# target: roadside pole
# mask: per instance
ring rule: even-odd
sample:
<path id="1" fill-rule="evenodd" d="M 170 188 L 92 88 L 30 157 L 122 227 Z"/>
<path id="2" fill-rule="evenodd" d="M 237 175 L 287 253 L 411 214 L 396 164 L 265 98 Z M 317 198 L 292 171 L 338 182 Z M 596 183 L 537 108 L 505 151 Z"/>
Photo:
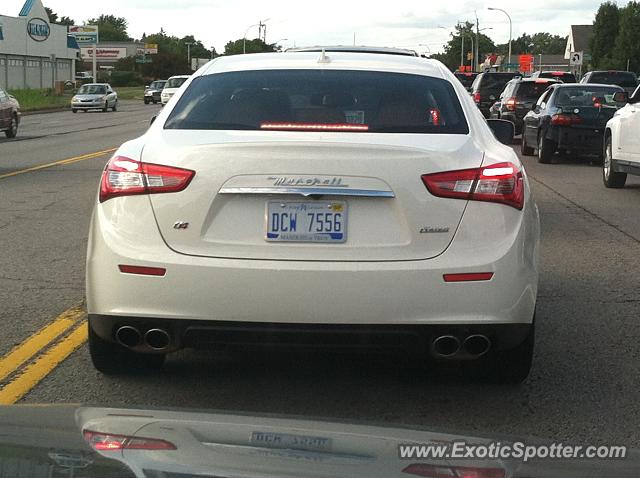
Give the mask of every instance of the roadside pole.
<path id="1" fill-rule="evenodd" d="M 96 83 L 98 82 L 97 75 L 97 40 L 96 38 L 96 43 L 94 43 L 93 48 L 92 60 L 93 78 L 93 82 Z"/>

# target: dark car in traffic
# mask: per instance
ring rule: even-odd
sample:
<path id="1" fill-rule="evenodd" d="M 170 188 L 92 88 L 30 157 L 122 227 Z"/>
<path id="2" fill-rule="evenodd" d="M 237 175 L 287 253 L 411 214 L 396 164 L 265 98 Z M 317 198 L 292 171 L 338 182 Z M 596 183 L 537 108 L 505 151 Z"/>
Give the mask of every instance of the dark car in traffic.
<path id="1" fill-rule="evenodd" d="M 538 100 L 531 110 L 524 118 L 524 129 L 522 138 L 521 149 L 523 155 L 532 155 L 537 150 L 539 163 L 550 163 L 554 154 L 558 151 L 594 155 L 601 159 L 603 148 L 603 134 L 606 124 L 625 103 L 618 98 L 617 92 L 625 92 L 622 88 L 614 85 L 582 84 L 554 84 Z"/>
<path id="2" fill-rule="evenodd" d="M 155 80 L 150 85 L 145 88 L 144 97 L 144 104 L 154 103 L 155 104 L 161 102 L 161 93 L 165 86 L 168 80 Z"/>
<path id="3" fill-rule="evenodd" d="M 501 119 L 510 121 L 514 123 L 516 134 L 521 134 L 523 127 L 523 118 L 531 109 L 538 99 L 546 90 L 551 85 L 560 83 L 560 81 L 546 78 L 538 79 L 519 79 L 514 79 L 509 82 L 500 96 L 500 100 L 494 104 L 490 111 L 490 117 L 496 119 Z"/>
<path id="4" fill-rule="evenodd" d="M 622 71 L 608 70 L 610 71 L 591 71 L 585 74 L 579 83 L 588 84 L 599 84 L 616 85 L 622 87 L 631 96 L 638 85 L 638 79 L 634 72 Z"/>
<path id="5" fill-rule="evenodd" d="M 490 113 L 490 108 L 496 101 L 508 82 L 514 78 L 522 75 L 517 72 L 488 72 L 480 73 L 475 79 L 471 88 L 471 93 L 474 101 L 485 117 L 489 119 Z"/>
<path id="6" fill-rule="evenodd" d="M 469 92 L 472 86 L 475 79 L 479 74 L 475 72 L 469 72 L 455 71 L 454 75 L 462 84 Z"/>
<path id="7" fill-rule="evenodd" d="M 4 131 L 7 138 L 14 138 L 17 134 L 18 127 L 20 122 L 20 106 L 17 100 L 11 95 L 9 95 L 5 90 L 0 89 L 0 131 Z"/>
<path id="8" fill-rule="evenodd" d="M 547 78 L 554 79 L 561 81 L 565 83 L 577 83 L 577 79 L 575 75 L 571 72 L 559 71 L 536 71 L 531 74 L 530 78 L 535 79 Z"/>

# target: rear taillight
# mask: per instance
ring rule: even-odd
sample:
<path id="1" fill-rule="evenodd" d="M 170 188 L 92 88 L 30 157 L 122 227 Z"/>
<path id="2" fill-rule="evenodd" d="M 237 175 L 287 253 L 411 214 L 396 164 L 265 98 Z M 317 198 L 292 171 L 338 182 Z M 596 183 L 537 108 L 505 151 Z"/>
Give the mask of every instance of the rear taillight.
<path id="1" fill-rule="evenodd" d="M 485 167 L 445 172 L 423 175 L 421 179 L 431 194 L 440 197 L 501 203 L 511 206 L 517 209 L 522 209 L 524 202 L 524 186 L 522 172 L 513 163 L 505 162 Z"/>
<path id="2" fill-rule="evenodd" d="M 505 106 L 507 110 L 511 111 L 515 111 L 516 107 L 516 99 L 517 98 L 513 97 L 508 99 L 505 101 Z"/>
<path id="3" fill-rule="evenodd" d="M 505 470 L 501 468 L 491 468 L 475 467 L 459 466 L 437 465 L 419 463 L 406 466 L 401 472 L 427 478 L 505 478 Z"/>
<path id="4" fill-rule="evenodd" d="M 102 175 L 99 197 L 100 202 L 119 196 L 176 192 L 184 190 L 188 185 L 196 173 L 190 170 L 162 165 L 139 162 L 122 156 L 116 156 L 109 161 Z"/>
<path id="5" fill-rule="evenodd" d="M 83 434 L 85 441 L 94 449 L 98 451 L 137 450 L 176 450 L 177 448 L 174 444 L 162 439 L 129 436 L 98 432 L 89 430 L 84 430 Z"/>
<path id="6" fill-rule="evenodd" d="M 481 101 L 481 96 L 479 92 L 477 92 L 473 94 L 473 99 L 475 103 L 480 103 Z"/>
<path id="7" fill-rule="evenodd" d="M 558 126 L 570 126 L 580 124 L 582 123 L 582 119 L 578 116 L 573 114 L 572 115 L 560 114 L 554 114 L 551 119 L 551 124 Z"/>

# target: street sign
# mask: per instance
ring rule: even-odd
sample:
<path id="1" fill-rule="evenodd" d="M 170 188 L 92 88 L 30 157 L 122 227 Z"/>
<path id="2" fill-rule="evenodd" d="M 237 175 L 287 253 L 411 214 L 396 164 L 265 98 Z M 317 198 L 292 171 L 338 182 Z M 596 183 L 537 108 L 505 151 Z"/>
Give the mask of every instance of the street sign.
<path id="1" fill-rule="evenodd" d="M 573 66 L 580 66 L 583 64 L 583 60 L 584 56 L 582 51 L 578 52 L 571 52 L 570 57 L 570 65 Z"/>
<path id="2" fill-rule="evenodd" d="M 136 63 L 143 64 L 148 64 L 152 63 L 152 58 L 149 58 L 143 57 L 141 58 L 136 58 L 135 61 Z"/>
<path id="3" fill-rule="evenodd" d="M 85 26 L 69 26 L 68 35 L 73 36 L 79 45 L 86 44 L 97 44 L 99 39 L 98 26 L 92 25 Z"/>
<path id="4" fill-rule="evenodd" d="M 144 51 L 145 54 L 157 54 L 158 52 L 158 45 L 156 44 L 145 44 Z"/>

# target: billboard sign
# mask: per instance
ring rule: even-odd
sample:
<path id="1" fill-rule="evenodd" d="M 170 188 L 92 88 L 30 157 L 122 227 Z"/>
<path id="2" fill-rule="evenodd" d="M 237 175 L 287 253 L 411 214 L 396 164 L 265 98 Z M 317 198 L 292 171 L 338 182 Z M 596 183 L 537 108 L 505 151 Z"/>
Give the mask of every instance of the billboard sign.
<path id="1" fill-rule="evenodd" d="M 127 57 L 127 48 L 123 47 L 118 47 L 100 48 L 100 47 L 96 49 L 96 58 L 101 60 L 110 59 L 116 60 Z M 81 47 L 81 58 L 84 60 L 89 60 L 93 58 L 93 47 Z"/>
<path id="2" fill-rule="evenodd" d="M 144 50 L 144 54 L 157 54 L 158 52 L 158 45 L 156 44 L 145 44 Z"/>
<path id="3" fill-rule="evenodd" d="M 68 35 L 73 36 L 79 44 L 94 44 L 98 43 L 99 37 L 98 26 L 92 25 L 85 26 L 69 26 Z"/>

